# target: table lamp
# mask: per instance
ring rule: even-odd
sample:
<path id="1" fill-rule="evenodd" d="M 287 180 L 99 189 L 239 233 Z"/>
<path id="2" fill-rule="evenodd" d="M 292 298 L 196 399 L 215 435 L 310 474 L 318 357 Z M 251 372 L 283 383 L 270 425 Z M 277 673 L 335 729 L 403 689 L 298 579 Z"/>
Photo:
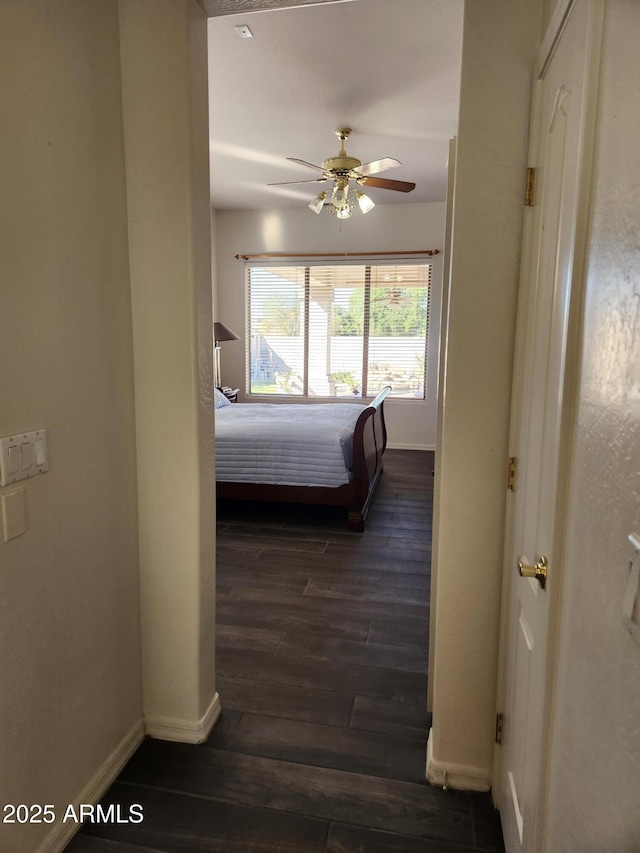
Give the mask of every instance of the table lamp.
<path id="1" fill-rule="evenodd" d="M 219 322 L 214 322 L 214 340 L 215 344 L 214 357 L 214 383 L 216 387 L 221 388 L 220 354 L 220 342 L 234 340 L 238 340 L 239 336 L 232 331 L 223 324 Z"/>

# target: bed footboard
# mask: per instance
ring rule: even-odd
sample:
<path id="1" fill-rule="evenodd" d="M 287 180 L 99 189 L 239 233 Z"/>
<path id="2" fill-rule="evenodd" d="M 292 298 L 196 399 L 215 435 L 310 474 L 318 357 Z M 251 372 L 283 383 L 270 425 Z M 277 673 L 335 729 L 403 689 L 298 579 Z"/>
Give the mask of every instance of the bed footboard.
<path id="1" fill-rule="evenodd" d="M 360 415 L 354 431 L 351 497 L 348 508 L 348 527 L 350 531 L 359 532 L 364 531 L 364 521 L 378 480 L 383 470 L 383 456 L 387 441 L 387 434 L 384 413 L 384 401 L 391 390 L 391 386 L 386 386 Z"/>

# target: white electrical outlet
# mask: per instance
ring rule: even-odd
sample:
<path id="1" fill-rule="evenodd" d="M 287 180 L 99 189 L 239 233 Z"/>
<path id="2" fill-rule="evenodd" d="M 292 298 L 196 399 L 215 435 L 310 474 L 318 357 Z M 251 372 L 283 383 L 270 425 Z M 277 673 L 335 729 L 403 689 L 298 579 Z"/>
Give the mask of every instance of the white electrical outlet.
<path id="1" fill-rule="evenodd" d="M 4 486 L 46 472 L 48 468 L 48 458 L 46 432 L 45 428 L 0 438 L 0 484 Z"/>

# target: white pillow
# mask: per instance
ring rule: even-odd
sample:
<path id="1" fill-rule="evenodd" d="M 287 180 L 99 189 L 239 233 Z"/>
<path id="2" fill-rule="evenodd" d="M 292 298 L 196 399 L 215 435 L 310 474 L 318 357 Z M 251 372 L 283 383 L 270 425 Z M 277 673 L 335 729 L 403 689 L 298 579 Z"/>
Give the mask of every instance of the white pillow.
<path id="1" fill-rule="evenodd" d="M 220 389 L 214 387 L 214 398 L 215 408 L 217 409 L 225 407 L 231 405 L 231 401 L 224 395 Z"/>

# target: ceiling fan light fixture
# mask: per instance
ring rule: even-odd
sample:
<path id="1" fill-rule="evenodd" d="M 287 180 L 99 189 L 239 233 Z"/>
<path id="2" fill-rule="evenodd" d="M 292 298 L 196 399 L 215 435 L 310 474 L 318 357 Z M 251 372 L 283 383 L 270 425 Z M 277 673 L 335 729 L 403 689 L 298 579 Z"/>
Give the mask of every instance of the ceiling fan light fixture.
<path id="1" fill-rule="evenodd" d="M 358 204 L 362 213 L 365 214 L 371 211 L 375 206 L 375 204 L 372 199 L 363 192 L 359 191 L 357 193 L 357 198 Z"/>
<path id="2" fill-rule="evenodd" d="M 331 201 L 333 206 L 338 210 L 340 210 L 348 206 L 349 201 L 348 198 L 348 188 L 340 185 L 337 182 L 333 192 Z"/>
<path id="3" fill-rule="evenodd" d="M 346 155 L 345 142 L 351 133 L 351 128 L 339 128 L 334 132 L 340 141 L 340 149 L 337 156 L 324 160 L 321 166 L 296 158 L 286 158 L 322 174 L 310 180 L 277 182 L 268 186 L 277 186 L 294 183 L 312 183 L 333 181 L 333 189 L 321 193 L 307 206 L 318 215 L 324 207 L 328 207 L 330 215 L 342 219 L 350 218 L 357 204 L 363 214 L 370 212 L 376 206 L 372 199 L 355 187 L 370 185 L 375 188 L 410 193 L 415 187 L 415 183 L 376 177 L 377 173 L 401 165 L 400 161 L 386 157 L 363 164 L 359 159 Z"/>
<path id="4" fill-rule="evenodd" d="M 327 194 L 326 191 L 322 191 L 312 202 L 311 201 L 308 206 L 315 214 L 320 214 L 325 202 Z"/>

